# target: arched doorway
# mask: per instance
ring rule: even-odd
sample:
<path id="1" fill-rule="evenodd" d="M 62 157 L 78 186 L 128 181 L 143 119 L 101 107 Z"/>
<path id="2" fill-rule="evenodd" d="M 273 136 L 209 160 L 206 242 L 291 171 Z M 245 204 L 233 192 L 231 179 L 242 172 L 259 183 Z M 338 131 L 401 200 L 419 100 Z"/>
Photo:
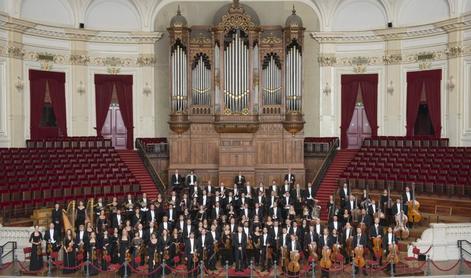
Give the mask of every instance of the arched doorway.
<path id="1" fill-rule="evenodd" d="M 371 137 L 371 128 L 369 124 L 366 112 L 362 98 L 361 87 L 359 87 L 355 106 L 350 125 L 347 131 L 348 145 L 348 149 L 357 149 L 361 148 L 362 143 L 365 138 Z"/>
<path id="2" fill-rule="evenodd" d="M 110 139 L 113 146 L 117 149 L 126 149 L 127 145 L 127 130 L 123 120 L 118 100 L 116 93 L 116 86 L 113 86 L 113 92 L 111 101 L 105 122 L 101 131 L 102 136 L 106 139 Z"/>

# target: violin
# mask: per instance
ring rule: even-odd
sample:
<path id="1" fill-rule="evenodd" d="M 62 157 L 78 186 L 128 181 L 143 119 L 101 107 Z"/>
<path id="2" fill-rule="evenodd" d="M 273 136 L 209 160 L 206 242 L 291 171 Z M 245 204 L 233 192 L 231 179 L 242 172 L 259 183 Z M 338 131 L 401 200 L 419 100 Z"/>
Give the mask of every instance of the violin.
<path id="1" fill-rule="evenodd" d="M 42 248 L 41 243 L 40 243 L 36 245 L 37 251 L 37 256 L 39 256 L 39 257 L 43 255 L 42 252 Z"/>
<path id="2" fill-rule="evenodd" d="M 194 252 L 192 256 L 194 257 L 192 257 L 193 259 L 193 263 L 196 264 L 198 263 L 199 259 L 198 253 L 196 252 Z"/>
<path id="3" fill-rule="evenodd" d="M 290 255 L 290 261 L 288 264 L 288 271 L 292 273 L 298 273 L 300 270 L 300 265 L 299 261 L 300 259 L 300 255 L 298 251 L 292 251 Z"/>
<path id="4" fill-rule="evenodd" d="M 413 197 L 411 201 L 408 201 L 408 219 L 413 223 L 418 223 L 422 220 L 422 216 L 419 211 L 420 204 L 415 198 L 415 183 L 412 183 L 412 195 Z"/>
<path id="5" fill-rule="evenodd" d="M 377 260 L 379 260 L 382 256 L 383 251 L 382 248 L 382 238 L 380 237 L 376 237 L 372 239 L 373 245 L 373 252 Z"/>
<path id="6" fill-rule="evenodd" d="M 389 252 L 387 258 L 386 258 L 388 263 L 393 264 L 397 264 L 399 261 L 399 252 L 397 244 L 394 243 L 389 245 Z"/>
<path id="7" fill-rule="evenodd" d="M 324 247 L 322 251 L 322 257 L 320 261 L 320 266 L 325 269 L 330 269 L 330 268 L 332 265 L 331 257 L 332 253 L 331 249 L 329 247 L 325 246 Z"/>
<path id="8" fill-rule="evenodd" d="M 366 263 L 364 257 L 364 248 L 361 246 L 357 246 L 354 250 L 354 262 L 356 266 L 362 268 L 364 267 Z"/>

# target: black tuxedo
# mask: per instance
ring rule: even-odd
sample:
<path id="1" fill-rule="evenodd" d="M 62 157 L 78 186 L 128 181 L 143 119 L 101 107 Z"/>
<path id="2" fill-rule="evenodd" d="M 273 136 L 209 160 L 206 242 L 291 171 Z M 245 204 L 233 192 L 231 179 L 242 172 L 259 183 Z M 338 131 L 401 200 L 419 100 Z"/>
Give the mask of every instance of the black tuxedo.
<path id="1" fill-rule="evenodd" d="M 359 245 L 361 245 L 366 248 L 367 246 L 368 241 L 366 236 L 365 234 L 361 234 L 361 236 L 357 234 L 357 235 L 354 236 L 353 241 L 353 248 L 355 248 Z"/>
<path id="2" fill-rule="evenodd" d="M 192 187 L 194 183 L 195 185 L 197 182 L 198 178 L 197 176 L 193 174 L 194 175 L 188 174 L 190 175 L 187 175 L 186 179 L 186 183 L 187 187 Z"/>
<path id="3" fill-rule="evenodd" d="M 360 216 L 359 220 L 360 224 L 362 222 L 368 227 L 370 227 L 372 225 L 373 221 L 371 215 L 367 214 L 363 216 Z"/>
<path id="4" fill-rule="evenodd" d="M 326 240 L 324 236 L 325 235 L 319 235 L 319 247 L 322 248 L 325 246 L 332 248 L 333 242 L 332 236 L 331 235 L 327 235 Z"/>
<path id="5" fill-rule="evenodd" d="M 182 185 L 183 185 L 183 181 L 184 179 L 182 175 L 178 174 L 178 178 L 176 175 L 177 174 L 173 174 L 171 178 L 171 185 L 176 189 L 181 189 Z"/>
<path id="6" fill-rule="evenodd" d="M 247 236 L 242 231 L 241 236 L 239 241 L 239 233 L 237 233 L 233 234 L 232 239 L 232 246 L 234 250 L 235 256 L 235 260 L 236 270 L 246 269 L 245 268 L 246 252 L 247 240 Z"/>
<path id="7" fill-rule="evenodd" d="M 54 228 L 55 229 L 60 233 L 61 233 L 63 225 L 62 210 L 60 209 L 56 210 L 55 207 L 52 211 L 51 215 L 52 221 L 54 224 L 55 225 Z"/>
<path id="8" fill-rule="evenodd" d="M 219 213 L 217 216 L 216 207 L 214 207 L 211 211 L 211 219 L 217 219 L 217 217 L 220 217 L 225 214 L 224 209 L 223 210 L 220 206 L 219 209 Z"/>
<path id="9" fill-rule="evenodd" d="M 158 232 L 160 236 L 162 234 L 164 229 L 165 229 L 164 224 L 164 222 L 161 222 L 158 228 Z M 173 228 L 172 222 L 168 222 L 167 220 L 167 231 L 170 232 L 174 229 Z"/>
<path id="10" fill-rule="evenodd" d="M 289 173 L 285 175 L 284 179 L 286 182 L 287 180 L 289 184 L 292 185 L 295 183 L 296 179 L 295 180 L 295 175 L 291 173 Z"/>
<path id="11" fill-rule="evenodd" d="M 340 233 L 343 227 L 341 222 L 337 220 L 337 226 L 336 230 Z M 335 227 L 334 226 L 334 222 L 332 221 L 330 221 L 328 225 L 329 231 L 332 232 Z"/>
<path id="12" fill-rule="evenodd" d="M 388 252 L 389 242 L 389 237 L 387 232 L 383 237 L 382 244 L 382 248 L 387 252 Z M 397 239 L 393 232 L 392 234 L 392 238 L 391 242 L 395 244 L 397 244 Z"/>
<path id="13" fill-rule="evenodd" d="M 369 232 L 369 236 L 370 238 L 380 236 L 384 237 L 383 236 L 384 232 L 383 231 L 383 227 L 380 225 L 379 224 L 376 230 L 376 226 L 374 224 L 370 227 Z"/>
<path id="14" fill-rule="evenodd" d="M 288 252 L 297 251 L 303 251 L 301 250 L 301 246 L 298 241 L 299 240 L 295 240 L 294 243 L 294 249 L 293 246 L 293 242 L 289 242 L 288 247 Z"/>
<path id="15" fill-rule="evenodd" d="M 120 227 L 118 221 L 118 217 L 116 213 L 113 213 L 112 216 L 111 220 L 111 224 L 113 229 L 117 228 L 120 229 Z M 124 226 L 125 222 L 123 215 L 121 213 L 120 217 L 121 217 L 120 221 L 121 227 Z"/>
<path id="16" fill-rule="evenodd" d="M 344 244 L 346 244 L 346 242 L 348 238 L 347 239 L 347 234 L 346 229 L 344 229 L 341 235 L 341 242 Z M 349 237 L 354 237 L 355 233 L 355 231 L 352 227 L 350 230 L 350 233 Z"/>
<path id="17" fill-rule="evenodd" d="M 245 176 L 241 175 L 241 176 L 238 175 L 234 177 L 234 184 L 235 184 L 240 188 L 245 185 L 246 181 L 246 180 Z"/>
<path id="18" fill-rule="evenodd" d="M 270 208 L 269 213 L 270 216 L 274 219 L 281 220 L 282 214 L 281 215 L 281 210 L 278 206 L 276 209 L 276 214 L 275 212 L 275 208 Z"/>
<path id="19" fill-rule="evenodd" d="M 200 237 L 198 239 L 198 249 L 201 250 L 205 250 L 203 249 L 210 250 L 214 249 L 213 248 L 213 240 L 212 236 L 208 233 L 206 233 L 204 241 L 204 249 L 203 248 L 203 243 L 202 239 L 203 237 L 201 234 Z"/>
<path id="20" fill-rule="evenodd" d="M 346 191 L 347 191 L 346 193 L 344 189 L 343 187 L 343 186 L 339 188 L 339 193 L 341 204 L 342 206 L 346 205 L 347 201 L 348 203 L 349 195 L 351 194 L 349 189 L 347 187 Z"/>

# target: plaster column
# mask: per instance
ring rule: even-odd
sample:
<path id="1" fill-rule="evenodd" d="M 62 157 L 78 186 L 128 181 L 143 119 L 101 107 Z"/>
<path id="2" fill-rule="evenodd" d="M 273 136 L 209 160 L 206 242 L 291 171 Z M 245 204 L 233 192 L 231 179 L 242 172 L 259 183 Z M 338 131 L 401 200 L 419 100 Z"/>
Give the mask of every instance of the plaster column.
<path id="1" fill-rule="evenodd" d="M 320 70 L 320 85 L 319 89 L 320 105 L 319 109 L 320 117 L 320 137 L 329 136 L 340 136 L 340 128 L 336 124 L 337 120 L 334 112 L 336 103 L 334 97 L 338 96 L 340 102 L 340 84 L 335 84 L 334 71 L 334 67 L 336 62 L 335 51 L 335 45 L 331 44 L 320 44 L 320 54 L 319 58 Z M 339 113 L 338 117 L 340 117 Z"/>
<path id="2" fill-rule="evenodd" d="M 135 100 L 137 105 L 133 105 L 140 108 L 136 112 L 137 117 L 134 121 L 134 126 L 139 128 L 135 130 L 135 137 L 155 137 L 156 135 L 155 129 L 156 117 L 158 116 L 155 112 L 155 97 L 156 93 L 155 72 L 155 48 L 154 44 L 139 44 L 139 55 L 137 63 L 140 68 L 139 70 L 140 76 L 133 81 L 136 82 L 137 93 L 133 95 L 137 96 Z"/>
<path id="3" fill-rule="evenodd" d="M 384 126 L 379 128 L 378 135 L 389 136 L 406 135 L 405 120 L 405 115 L 401 115 L 401 101 L 403 94 L 407 93 L 404 89 L 406 86 L 406 80 L 401 78 L 401 40 L 393 40 L 391 41 L 385 41 L 385 53 L 384 57 L 385 69 L 385 77 L 384 79 L 386 91 L 384 93 L 384 102 L 377 105 L 383 105 L 384 117 Z M 388 91 L 387 87 L 391 87 L 393 90 Z"/>
<path id="4" fill-rule="evenodd" d="M 89 80 L 87 73 L 88 56 L 87 55 L 87 43 L 84 41 L 71 41 L 71 83 L 72 92 L 65 92 L 68 96 L 67 100 L 73 101 L 71 106 L 72 123 L 71 127 L 68 127 L 68 136 L 82 136 L 86 134 L 90 136 L 95 136 L 95 133 L 91 134 L 89 132 L 89 109 L 92 109 L 88 102 L 88 95 L 92 93 L 94 98 L 94 91 L 89 91 L 88 88 L 92 88 L 95 86 L 89 86 L 89 82 L 94 82 L 94 80 Z"/>

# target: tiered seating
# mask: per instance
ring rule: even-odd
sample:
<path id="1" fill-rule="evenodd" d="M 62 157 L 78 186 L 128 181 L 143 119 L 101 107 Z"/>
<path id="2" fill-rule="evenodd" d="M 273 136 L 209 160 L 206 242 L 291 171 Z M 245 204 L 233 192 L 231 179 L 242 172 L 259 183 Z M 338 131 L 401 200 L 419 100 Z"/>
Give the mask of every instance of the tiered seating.
<path id="1" fill-rule="evenodd" d="M 74 148 L 81 147 L 79 148 L 90 147 L 94 147 L 98 148 L 105 147 L 111 147 L 111 141 L 103 138 L 104 137 L 88 136 L 81 136 L 79 137 L 66 137 L 53 139 L 33 140 L 27 140 L 26 144 L 28 148 Z"/>
<path id="2" fill-rule="evenodd" d="M 336 143 L 337 137 L 306 137 L 304 140 L 304 149 L 305 153 L 325 153 L 329 151 L 332 146 Z"/>
<path id="3" fill-rule="evenodd" d="M 146 153 L 167 154 L 168 154 L 168 145 L 167 138 L 162 137 L 160 138 L 137 138 L 138 144 L 140 143 L 141 145 L 144 149 Z"/>
<path id="4" fill-rule="evenodd" d="M 347 181 L 354 187 L 363 188 L 367 186 L 371 189 L 385 189 L 389 184 L 392 189 L 401 191 L 407 185 L 416 184 L 416 191 L 425 193 L 444 194 L 451 194 L 471 196 L 471 148 L 459 147 L 397 147 L 363 146 L 341 176 L 340 183 Z"/>
<path id="5" fill-rule="evenodd" d="M 86 147 L 78 148 L 22 148 L 0 149 L 0 209 L 8 213 L 12 212 L 15 216 L 43 206 L 52 206 L 54 202 L 65 203 L 75 199 L 97 197 L 101 196 L 105 197 L 110 196 L 124 197 L 127 192 L 139 192 L 140 187 L 135 178 L 114 148 L 110 147 Z"/>
<path id="6" fill-rule="evenodd" d="M 412 137 L 396 136 L 379 136 L 377 137 L 364 139 L 363 144 L 365 146 L 370 146 L 393 147 L 449 147 L 449 138 L 437 138 L 433 136 L 416 136 Z"/>

